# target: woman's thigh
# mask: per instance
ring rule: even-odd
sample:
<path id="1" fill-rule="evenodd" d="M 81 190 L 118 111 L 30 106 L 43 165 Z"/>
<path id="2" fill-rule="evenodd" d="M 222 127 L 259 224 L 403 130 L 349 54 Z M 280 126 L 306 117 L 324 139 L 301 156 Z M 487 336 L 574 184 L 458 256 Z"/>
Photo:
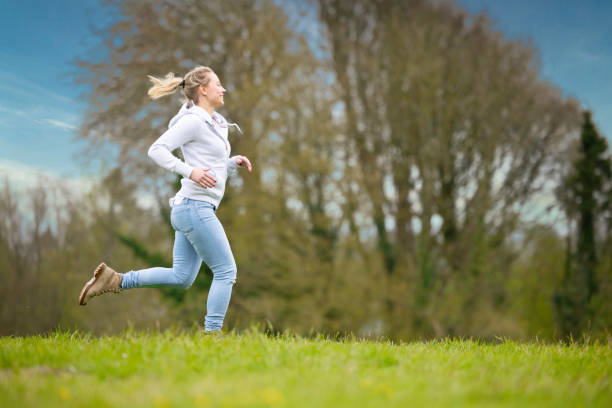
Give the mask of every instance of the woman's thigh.
<path id="1" fill-rule="evenodd" d="M 235 276 L 236 266 L 230 245 L 223 227 L 216 215 L 214 209 L 211 204 L 196 201 L 193 205 L 193 224 L 194 228 L 186 235 L 189 240 L 198 254 L 210 268 L 214 274 L 219 273 L 233 273 Z"/>

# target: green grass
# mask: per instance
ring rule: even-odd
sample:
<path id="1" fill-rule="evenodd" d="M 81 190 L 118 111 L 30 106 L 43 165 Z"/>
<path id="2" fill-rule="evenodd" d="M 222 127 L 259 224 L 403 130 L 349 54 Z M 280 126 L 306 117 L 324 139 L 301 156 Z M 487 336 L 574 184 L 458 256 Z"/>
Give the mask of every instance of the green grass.
<path id="1" fill-rule="evenodd" d="M 463 340 L 449 340 L 400 344 L 351 340 L 306 339 L 292 336 L 268 337 L 256 331 L 217 338 L 195 333 L 127 333 L 121 336 L 97 338 L 76 333 L 57 333 L 46 336 L 0 338 L 0 407 L 134 406 L 151 407 L 177 406 L 262 407 L 301 407 L 474 406 L 566 406 L 577 407 L 612 406 L 612 348 L 608 345 L 571 345 L 506 342 L 487 344 Z"/>

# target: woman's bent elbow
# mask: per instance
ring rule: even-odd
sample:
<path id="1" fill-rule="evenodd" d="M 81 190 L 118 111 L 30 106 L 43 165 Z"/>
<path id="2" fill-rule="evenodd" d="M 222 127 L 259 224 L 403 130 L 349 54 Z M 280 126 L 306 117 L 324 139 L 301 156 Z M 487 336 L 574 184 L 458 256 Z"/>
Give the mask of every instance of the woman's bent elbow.
<path id="1" fill-rule="evenodd" d="M 152 160 L 154 157 L 154 153 L 157 149 L 157 147 L 156 145 L 152 145 L 148 150 L 147 154 Z"/>

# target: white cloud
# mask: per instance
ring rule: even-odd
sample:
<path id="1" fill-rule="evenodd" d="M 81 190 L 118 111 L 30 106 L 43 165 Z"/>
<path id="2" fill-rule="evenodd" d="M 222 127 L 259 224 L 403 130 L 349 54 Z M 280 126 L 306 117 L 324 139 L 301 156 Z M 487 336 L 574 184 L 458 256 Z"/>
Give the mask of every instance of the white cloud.
<path id="1" fill-rule="evenodd" d="M 48 119 L 44 119 L 44 122 L 56 127 L 67 130 L 72 131 L 77 129 L 77 126 L 68 123 L 53 119 L 47 118 Z"/>
<path id="2" fill-rule="evenodd" d="M 67 177 L 52 171 L 42 169 L 12 160 L 0 159 L 0 189 L 3 188 L 5 179 L 13 191 L 19 195 L 42 187 L 47 186 L 51 189 L 67 192 L 71 200 L 78 200 L 92 190 L 100 180 L 93 177 Z M 155 195 L 140 191 L 136 195 L 138 205 L 144 209 L 148 209 L 157 208 L 158 204 Z"/>
<path id="3" fill-rule="evenodd" d="M 16 117 L 24 118 L 28 116 L 26 112 L 22 110 L 18 109 L 12 109 L 1 106 L 0 107 L 0 112 L 6 114 L 13 116 L 18 116 Z"/>
<path id="4" fill-rule="evenodd" d="M 0 123 L 7 128 L 22 128 L 34 124 L 53 127 L 65 131 L 75 131 L 85 106 L 82 101 L 59 94 L 31 81 L 16 76 L 12 73 L 0 70 Z"/>
<path id="5" fill-rule="evenodd" d="M 49 125 L 63 130 L 72 131 L 76 130 L 79 127 L 64 120 L 60 120 L 52 118 L 46 118 L 41 120 L 37 119 L 32 120 L 31 118 L 36 118 L 39 114 L 39 108 L 34 106 L 27 108 L 31 110 L 29 112 L 23 109 L 13 109 L 0 106 L 0 112 L 2 115 L 0 118 L 0 123 L 11 124 L 15 127 L 19 127 L 23 120 L 29 120 L 35 123 L 47 126 Z M 73 120 L 75 119 L 74 115 L 68 114 L 64 112 L 58 112 L 56 113 L 62 116 Z"/>
<path id="6" fill-rule="evenodd" d="M 35 95 L 39 100 L 41 96 L 45 99 L 47 104 L 50 101 L 64 104 L 71 104 L 76 105 L 75 100 L 47 89 L 31 81 L 26 80 L 7 71 L 0 71 L 0 90 L 2 93 L 24 97 L 28 99 L 34 99 Z"/>
<path id="7" fill-rule="evenodd" d="M 94 179 L 90 177 L 64 177 L 57 173 L 32 166 L 16 161 L 4 159 L 0 159 L 0 180 L 7 180 L 10 186 L 18 192 L 22 192 L 40 187 L 41 185 L 50 184 L 56 185 L 60 183 L 71 191 L 78 192 L 78 195 L 85 194 L 92 188 L 95 183 Z"/>

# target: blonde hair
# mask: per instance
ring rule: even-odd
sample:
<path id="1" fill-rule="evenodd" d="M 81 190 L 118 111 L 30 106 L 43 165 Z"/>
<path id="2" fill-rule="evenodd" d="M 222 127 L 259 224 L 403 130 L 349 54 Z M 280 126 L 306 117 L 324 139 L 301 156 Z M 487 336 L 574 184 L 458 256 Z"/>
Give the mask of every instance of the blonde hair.
<path id="1" fill-rule="evenodd" d="M 183 78 L 175 77 L 174 73 L 170 72 L 162 79 L 149 75 L 148 76 L 153 85 L 148 91 L 148 95 L 153 99 L 157 99 L 166 95 L 174 93 L 181 85 L 184 80 L 184 86 L 182 90 L 183 94 L 188 101 L 198 102 L 198 95 L 197 90 L 200 85 L 207 86 L 210 80 L 210 75 L 208 74 L 214 72 L 211 68 L 203 66 L 198 66 L 187 73 Z"/>

